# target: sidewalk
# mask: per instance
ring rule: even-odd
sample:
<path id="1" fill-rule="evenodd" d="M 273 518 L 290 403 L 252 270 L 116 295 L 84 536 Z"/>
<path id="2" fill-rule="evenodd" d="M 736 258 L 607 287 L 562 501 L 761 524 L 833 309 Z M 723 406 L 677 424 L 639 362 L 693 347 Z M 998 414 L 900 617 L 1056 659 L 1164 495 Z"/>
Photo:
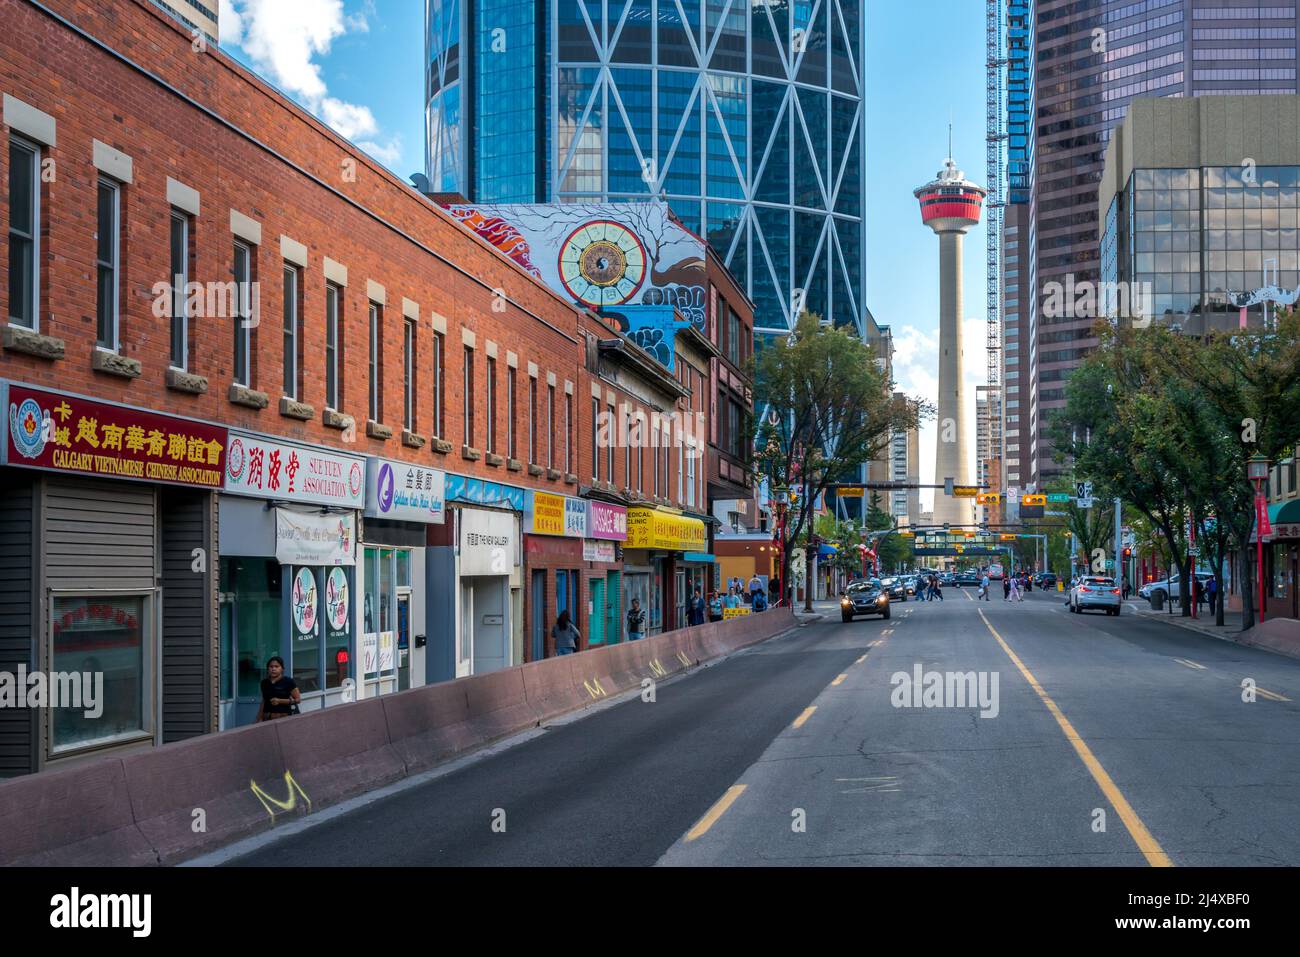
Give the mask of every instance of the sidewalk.
<path id="1" fill-rule="evenodd" d="M 813 612 L 809 613 L 804 611 L 804 601 L 797 601 L 794 605 L 794 613 L 796 620 L 802 624 L 814 622 L 830 616 L 837 612 L 839 608 L 839 603 L 838 599 L 813 600 Z"/>
<path id="2" fill-rule="evenodd" d="M 1149 602 L 1139 599 L 1131 599 L 1124 603 L 1133 609 L 1138 616 L 1155 620 L 1163 620 L 1171 624 L 1224 640 L 1233 640 L 1242 632 L 1242 613 L 1238 611 L 1225 610 L 1223 627 L 1216 626 L 1214 616 L 1210 613 L 1208 605 L 1202 605 L 1199 610 L 1200 618 L 1183 617 L 1176 602 L 1171 615 L 1168 604 L 1164 610 L 1157 612 L 1151 609 Z"/>

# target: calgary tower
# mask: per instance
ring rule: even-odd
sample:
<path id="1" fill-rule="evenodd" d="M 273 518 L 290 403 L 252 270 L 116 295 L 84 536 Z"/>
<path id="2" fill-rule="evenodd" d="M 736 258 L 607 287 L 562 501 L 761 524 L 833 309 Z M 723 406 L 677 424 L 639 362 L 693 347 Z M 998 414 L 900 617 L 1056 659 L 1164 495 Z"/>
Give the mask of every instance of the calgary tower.
<path id="1" fill-rule="evenodd" d="M 940 242 L 940 316 L 939 335 L 940 355 L 938 385 L 935 483 L 942 485 L 948 477 L 958 485 L 970 485 L 970 462 L 966 426 L 969 413 L 963 381 L 961 332 L 962 304 L 962 249 L 964 234 L 980 220 L 982 204 L 988 190 L 967 180 L 950 156 L 935 180 L 915 190 L 924 224 L 938 234 Z M 933 512 L 935 524 L 970 525 L 973 521 L 973 499 L 948 496 L 936 489 Z"/>

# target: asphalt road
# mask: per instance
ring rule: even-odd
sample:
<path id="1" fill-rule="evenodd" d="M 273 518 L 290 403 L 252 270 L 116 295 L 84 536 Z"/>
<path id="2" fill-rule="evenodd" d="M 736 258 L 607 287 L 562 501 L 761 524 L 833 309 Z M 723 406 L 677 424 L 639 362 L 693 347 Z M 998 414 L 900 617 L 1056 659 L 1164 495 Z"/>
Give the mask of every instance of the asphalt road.
<path id="1" fill-rule="evenodd" d="M 721 865 L 821 864 L 926 865 L 1300 865 L 1300 663 L 1136 616 L 1068 615 L 1059 596 L 1034 592 L 1021 604 L 972 601 L 974 589 L 948 588 L 943 603 L 895 602 L 892 619 L 841 622 L 830 604 L 828 618 L 659 688 L 653 704 L 635 699 L 551 729 L 515 747 L 294 834 L 231 862 L 237 865 Z M 984 700 L 901 700 L 897 672 L 910 676 L 920 672 L 973 673 L 986 692 Z M 1258 687 L 1254 702 L 1242 701 L 1245 678 Z"/>

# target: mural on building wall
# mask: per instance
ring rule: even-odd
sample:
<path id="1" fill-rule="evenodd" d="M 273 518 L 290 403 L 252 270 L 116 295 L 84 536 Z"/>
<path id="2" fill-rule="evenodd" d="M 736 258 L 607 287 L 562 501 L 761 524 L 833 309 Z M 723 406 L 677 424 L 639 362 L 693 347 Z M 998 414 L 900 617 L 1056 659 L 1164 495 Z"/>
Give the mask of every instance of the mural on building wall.
<path id="1" fill-rule="evenodd" d="M 600 310 L 601 314 L 632 341 L 650 354 L 670 371 L 675 371 L 675 338 L 677 329 L 690 325 L 687 319 L 678 320 L 675 308 L 668 305 L 652 305 L 630 304 Z"/>
<path id="2" fill-rule="evenodd" d="M 554 204 L 454 205 L 446 207 L 452 215 L 565 297 L 598 308 L 631 305 L 674 307 L 703 333 L 707 334 L 707 288 L 704 242 L 675 220 L 666 204 L 653 202 L 612 204 Z"/>

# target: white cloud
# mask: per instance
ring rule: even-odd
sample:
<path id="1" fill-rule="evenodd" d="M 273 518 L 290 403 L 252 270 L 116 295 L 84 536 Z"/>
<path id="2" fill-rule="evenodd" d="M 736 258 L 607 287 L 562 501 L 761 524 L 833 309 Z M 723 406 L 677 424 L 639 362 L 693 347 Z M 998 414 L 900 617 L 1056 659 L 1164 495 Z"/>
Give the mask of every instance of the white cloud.
<path id="1" fill-rule="evenodd" d="M 938 390 L 939 341 L 937 329 L 923 329 L 910 325 L 894 325 L 894 348 L 893 370 L 897 389 L 913 397 L 925 399 L 932 405 L 937 404 Z M 982 319 L 965 319 L 962 324 L 962 361 L 967 409 L 966 438 L 971 457 L 969 477 L 973 480 L 976 474 L 974 458 L 976 425 L 975 406 L 975 387 L 986 382 L 986 322 Z M 937 422 L 933 417 L 922 425 L 919 438 L 920 482 L 926 484 L 934 482 L 935 450 L 937 435 Z M 933 491 L 924 489 L 921 493 L 922 508 L 927 511 L 932 507 Z"/>
<path id="2" fill-rule="evenodd" d="M 401 140 L 395 136 L 383 142 L 380 127 L 369 107 L 344 101 L 330 95 L 322 71 L 321 58 L 328 56 L 335 40 L 348 34 L 370 32 L 369 16 L 376 14 L 374 4 L 367 0 L 361 12 L 346 14 L 341 0 L 221 0 L 221 43 L 241 45 L 256 68 L 281 89 L 296 98 L 342 136 L 349 139 L 381 162 L 392 165 L 401 160 Z"/>

